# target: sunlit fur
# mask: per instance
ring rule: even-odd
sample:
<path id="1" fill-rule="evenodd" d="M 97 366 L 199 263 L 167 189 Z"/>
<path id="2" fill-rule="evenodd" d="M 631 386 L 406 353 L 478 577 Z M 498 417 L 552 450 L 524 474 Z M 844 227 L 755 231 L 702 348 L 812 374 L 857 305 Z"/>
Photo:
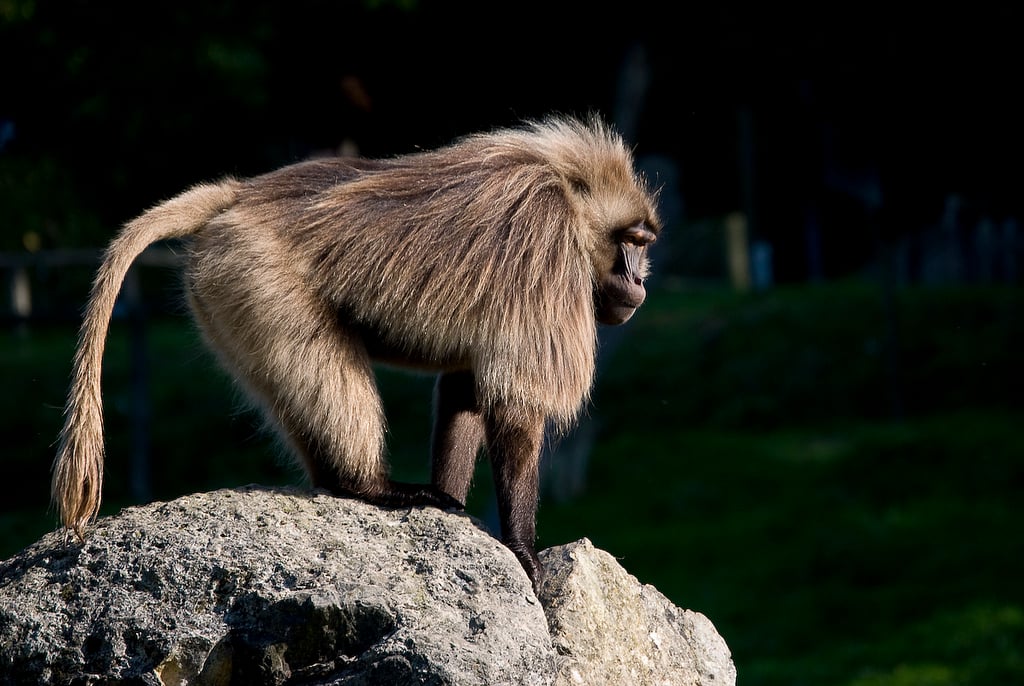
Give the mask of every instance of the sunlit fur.
<path id="1" fill-rule="evenodd" d="M 188 235 L 202 228 L 210 218 L 231 205 L 235 196 L 236 184 L 229 179 L 217 185 L 200 185 L 153 209 L 126 225 L 119 236 L 109 246 L 94 283 L 83 323 L 73 364 L 72 378 L 52 481 L 52 496 L 59 509 L 63 523 L 81 535 L 81 528 L 98 513 L 101 496 L 103 452 L 103 423 L 101 389 L 101 367 L 104 344 L 109 322 L 120 286 L 133 260 L 150 244 L 156 240 Z"/>
<path id="2" fill-rule="evenodd" d="M 384 160 L 322 159 L 299 163 L 252 179 L 197 186 L 129 223 L 110 247 L 94 286 L 81 336 L 53 480 L 53 496 L 65 525 L 79 532 L 99 511 L 103 453 L 100 372 L 104 336 L 116 295 L 128 266 L 146 245 L 160 239 L 192 235 L 185 283 L 192 309 L 207 341 L 300 459 L 315 482 L 333 478 L 352 492 L 370 494 L 389 477 L 384 454 L 384 416 L 372 374 L 371 360 L 441 371 L 472 369 L 479 406 L 544 418 L 562 428 L 571 424 L 586 401 L 593 381 L 596 335 L 593 289 L 617 259 L 613 233 L 641 221 L 658 230 L 653 197 L 635 173 L 630 153 L 619 137 L 598 120 L 551 119 L 464 138 L 448 147 Z"/>

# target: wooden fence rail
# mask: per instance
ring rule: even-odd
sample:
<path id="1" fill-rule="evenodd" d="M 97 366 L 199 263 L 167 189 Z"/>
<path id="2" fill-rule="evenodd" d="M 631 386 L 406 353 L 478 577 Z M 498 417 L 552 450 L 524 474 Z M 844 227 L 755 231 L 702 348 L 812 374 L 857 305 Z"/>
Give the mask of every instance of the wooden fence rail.
<path id="1" fill-rule="evenodd" d="M 34 296 L 33 275 L 40 272 L 72 268 L 79 268 L 94 271 L 99 265 L 103 252 L 98 249 L 73 249 L 69 250 L 45 250 L 33 252 L 0 252 L 0 271 L 8 285 L 8 306 L 5 316 L 21 321 L 53 317 L 55 313 L 38 310 Z M 122 297 L 130 309 L 139 304 L 140 292 L 138 286 L 137 267 L 172 267 L 180 265 L 183 260 L 182 256 L 167 246 L 159 245 L 147 248 L 136 260 L 126 279 Z"/>

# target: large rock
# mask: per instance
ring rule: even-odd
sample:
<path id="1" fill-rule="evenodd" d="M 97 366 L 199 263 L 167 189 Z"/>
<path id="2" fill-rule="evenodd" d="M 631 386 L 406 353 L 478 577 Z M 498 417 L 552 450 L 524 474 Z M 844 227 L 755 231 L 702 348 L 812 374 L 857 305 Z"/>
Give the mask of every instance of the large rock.
<path id="1" fill-rule="evenodd" d="M 430 509 L 383 509 L 352 500 L 299 490 L 249 488 L 186 496 L 172 502 L 129 508 L 94 525 L 82 545 L 53 532 L 0 566 L 0 684 L 204 684 L 550 684 L 731 684 L 729 671 L 706 656 L 729 656 L 719 637 L 700 615 L 679 610 L 649 587 L 642 587 L 608 556 L 585 541 L 544 553 L 549 578 L 542 590 L 548 618 L 515 557 L 469 516 Z M 625 632 L 619 622 L 636 623 Z"/>

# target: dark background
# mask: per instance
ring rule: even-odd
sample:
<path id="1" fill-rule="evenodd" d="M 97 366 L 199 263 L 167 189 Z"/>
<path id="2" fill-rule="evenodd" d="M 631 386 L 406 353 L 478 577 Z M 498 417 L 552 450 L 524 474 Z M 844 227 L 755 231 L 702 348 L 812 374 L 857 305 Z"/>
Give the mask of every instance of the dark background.
<path id="1" fill-rule="evenodd" d="M 772 241 L 778 280 L 839 276 L 861 267 L 874 253 L 876 235 L 914 235 L 939 221 L 951 193 L 960 196 L 968 219 L 1020 217 L 1021 144 L 1017 65 L 1020 13 L 1012 4 L 988 11 L 914 11 L 867 4 L 787 12 L 765 7 L 633 2 L 595 8 L 583 3 L 343 2 L 38 3 L 6 0 L 0 30 L 4 83 L 0 96 L 0 119 L 5 125 L 4 155 L 50 164 L 45 179 L 6 178 L 15 191 L 39 195 L 34 207 L 5 199 L 4 248 L 18 247 L 25 213 L 48 214 L 43 245 L 96 244 L 141 208 L 203 178 L 258 173 L 313 153 L 335 150 L 347 138 L 365 155 L 389 155 L 445 143 L 457 135 L 551 112 L 600 112 L 622 126 L 640 154 L 666 155 L 677 167 L 685 217 L 692 220 L 744 209 L 756 235 Z M 75 232 L 52 203 L 72 195 L 78 212 L 94 212 L 96 230 Z M 809 253 L 807 226 L 823 227 Z M 878 213 L 865 222 L 866 205 Z"/>
<path id="2" fill-rule="evenodd" d="M 636 1 L 616 4 L 527 2 L 199 2 L 151 3 L 0 0 L 0 271 L 13 296 L 0 299 L 1 436 L 4 459 L 19 479 L 0 502 L 0 558 L 9 557 L 57 525 L 46 492 L 77 325 L 98 254 L 123 222 L 200 180 L 262 173 L 292 161 L 347 150 L 381 157 L 441 145 L 460 135 L 551 113 L 599 113 L 619 127 L 662 194 L 667 227 L 657 246 L 649 302 L 627 326 L 603 333 L 597 386 L 584 423 L 545 467 L 539 548 L 587 536 L 680 606 L 707 613 L 732 649 L 742 684 L 1018 684 L 1024 677 L 1023 441 L 1019 434 L 1024 386 L 1022 155 L 1020 76 L 1021 10 L 1014 7 L 912 10 L 864 3 L 787 11 L 778 7 Z M 273 452 L 186 322 L 174 270 L 140 269 L 142 307 L 119 307 L 104 360 L 104 397 L 108 452 L 103 515 L 135 502 L 245 483 L 292 483 L 300 476 Z M 382 372 L 392 462 L 400 478 L 424 478 L 431 381 Z M 746 290 L 729 276 L 725 237 L 737 216 L 771 269 Z M 486 519 L 492 509 L 485 478 L 479 474 L 468 509 Z M 19 274 L 31 285 L 31 309 L 14 307 Z"/>

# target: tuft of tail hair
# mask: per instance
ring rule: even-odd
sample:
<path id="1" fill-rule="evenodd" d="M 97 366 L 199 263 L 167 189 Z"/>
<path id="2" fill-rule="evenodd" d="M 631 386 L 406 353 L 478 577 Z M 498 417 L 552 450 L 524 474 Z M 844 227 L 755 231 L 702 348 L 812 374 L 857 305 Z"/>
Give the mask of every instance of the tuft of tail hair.
<path id="1" fill-rule="evenodd" d="M 63 525 L 82 539 L 85 527 L 97 517 L 101 501 L 104 451 L 101 382 L 102 357 L 112 312 L 123 281 L 130 266 L 146 247 L 160 240 L 187 236 L 198 232 L 216 216 L 234 203 L 239 182 L 227 179 L 219 183 L 200 184 L 154 207 L 126 224 L 107 249 L 93 284 L 79 335 L 65 411 L 65 420 L 52 470 L 51 497 Z"/>

